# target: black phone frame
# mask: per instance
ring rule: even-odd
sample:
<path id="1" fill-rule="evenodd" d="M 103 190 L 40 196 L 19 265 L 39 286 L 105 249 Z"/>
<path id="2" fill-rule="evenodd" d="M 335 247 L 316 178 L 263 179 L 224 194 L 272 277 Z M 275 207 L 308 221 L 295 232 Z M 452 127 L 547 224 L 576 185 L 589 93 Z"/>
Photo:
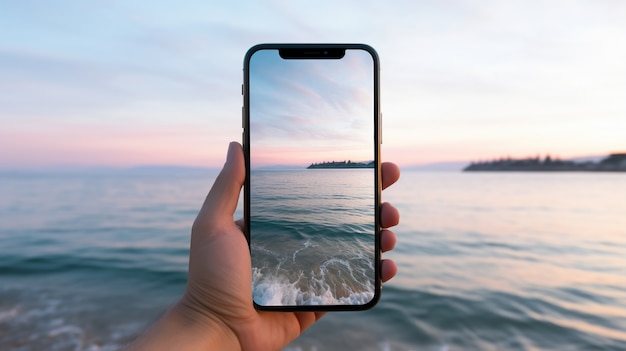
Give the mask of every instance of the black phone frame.
<path id="1" fill-rule="evenodd" d="M 250 246 L 250 139 L 249 131 L 250 125 L 249 93 L 250 75 L 250 60 L 255 53 L 262 50 L 279 50 L 281 57 L 288 59 L 338 59 L 341 52 L 348 50 L 364 50 L 372 56 L 373 63 L 374 93 L 374 108 L 373 115 L 374 131 L 375 193 L 375 268 L 375 289 L 373 298 L 367 303 L 362 305 L 305 305 L 283 306 L 269 306 L 259 305 L 253 301 L 254 308 L 261 311 L 272 311 L 285 312 L 308 311 L 320 312 L 329 311 L 360 311 L 369 309 L 376 305 L 380 298 L 382 287 L 381 247 L 380 243 L 381 231 L 380 212 L 382 185 L 380 150 L 382 142 L 382 115 L 380 109 L 380 64 L 377 52 L 370 46 L 365 44 L 317 43 L 313 44 L 293 43 L 269 43 L 252 46 L 246 53 L 244 58 L 242 94 L 243 94 L 242 123 L 243 132 L 242 136 L 246 173 L 244 188 L 244 233 Z M 294 57 L 283 57 L 282 53 L 286 53 Z"/>

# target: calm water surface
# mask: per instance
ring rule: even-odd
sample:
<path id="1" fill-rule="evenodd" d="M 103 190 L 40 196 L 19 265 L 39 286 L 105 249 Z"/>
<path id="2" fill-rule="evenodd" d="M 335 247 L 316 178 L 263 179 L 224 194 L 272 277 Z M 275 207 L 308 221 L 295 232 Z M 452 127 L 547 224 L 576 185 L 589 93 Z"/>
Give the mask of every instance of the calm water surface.
<path id="1" fill-rule="evenodd" d="M 626 350 L 626 174 L 556 173 L 436 173 L 404 172 L 400 182 L 383 193 L 383 200 L 392 202 L 401 211 L 401 223 L 395 230 L 400 240 L 395 250 L 384 256 L 395 259 L 400 268 L 399 275 L 383 287 L 381 302 L 370 312 L 330 313 L 285 350 Z M 210 171 L 151 174 L 131 172 L 105 175 L 83 174 L 0 174 L 0 350 L 112 350 L 131 339 L 184 291 L 190 226 L 216 174 Z"/>

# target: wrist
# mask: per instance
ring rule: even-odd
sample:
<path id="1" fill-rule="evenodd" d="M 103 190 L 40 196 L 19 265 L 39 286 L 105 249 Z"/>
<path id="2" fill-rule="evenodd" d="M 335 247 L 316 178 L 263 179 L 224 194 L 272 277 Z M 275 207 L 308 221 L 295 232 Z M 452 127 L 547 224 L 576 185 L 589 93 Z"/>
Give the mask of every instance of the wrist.
<path id="1" fill-rule="evenodd" d="M 210 346 L 206 350 L 212 350 L 216 349 L 223 350 L 241 350 L 239 341 L 234 331 L 225 324 L 222 320 L 208 312 L 198 308 L 195 304 L 187 300 L 187 296 L 183 296 L 172 308 L 172 312 L 177 315 L 182 324 L 190 333 L 198 336 L 203 341 L 206 346 Z"/>
<path id="2" fill-rule="evenodd" d="M 175 350 L 179 351 L 190 350 L 241 350 L 239 342 L 234 332 L 221 321 L 210 314 L 198 310 L 183 297 L 131 344 L 126 349 L 127 351 L 156 350 Z"/>

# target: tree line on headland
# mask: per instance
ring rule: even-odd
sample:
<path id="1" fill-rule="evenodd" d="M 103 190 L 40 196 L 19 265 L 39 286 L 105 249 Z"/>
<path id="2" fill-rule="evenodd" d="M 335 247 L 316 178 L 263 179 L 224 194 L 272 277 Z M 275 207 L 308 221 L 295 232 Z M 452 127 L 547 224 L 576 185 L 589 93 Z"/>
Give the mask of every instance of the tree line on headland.
<path id="1" fill-rule="evenodd" d="M 349 160 L 347 161 L 334 161 L 317 163 L 313 163 L 306 168 L 311 169 L 346 168 L 374 168 L 374 161 L 366 162 L 353 162 Z"/>
<path id="2" fill-rule="evenodd" d="M 585 162 L 578 162 L 567 160 L 562 160 L 558 158 L 554 158 L 549 155 L 542 159 L 539 157 L 533 157 L 522 159 L 514 159 L 509 157 L 497 159 L 490 161 L 483 161 L 473 162 L 463 169 L 464 172 L 471 171 L 575 171 L 598 172 L 626 172 L 626 153 L 613 153 L 598 162 L 587 161 Z"/>

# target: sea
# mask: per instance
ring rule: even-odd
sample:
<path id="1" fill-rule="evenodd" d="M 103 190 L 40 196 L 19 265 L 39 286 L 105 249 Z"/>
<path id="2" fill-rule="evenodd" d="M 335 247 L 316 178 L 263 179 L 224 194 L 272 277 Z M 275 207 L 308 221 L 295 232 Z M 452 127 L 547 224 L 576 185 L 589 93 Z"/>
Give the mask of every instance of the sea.
<path id="1" fill-rule="evenodd" d="M 398 183 L 383 192 L 383 199 L 400 209 L 401 223 L 393 229 L 399 238 L 395 250 L 382 255 L 395 261 L 400 269 L 396 277 L 383 285 L 381 301 L 368 312 L 331 312 L 283 350 L 423 350 L 442 351 L 465 350 L 626 350 L 626 173 L 480 173 L 404 171 Z M 217 173 L 213 170 L 132 169 L 115 171 L 47 171 L 5 172 L 0 175 L 0 350 L 115 350 L 133 339 L 181 295 L 185 287 L 190 230 L 192 223 Z M 240 206 L 235 217 L 243 215 Z"/>
<path id="2" fill-rule="evenodd" d="M 251 189 L 250 214 L 250 242 L 253 279 L 253 300 L 261 306 L 300 306 L 305 305 L 364 306 L 373 301 L 376 289 L 375 238 L 376 225 L 375 174 L 373 168 L 347 169 L 328 169 L 260 170 L 252 170 L 250 176 Z"/>

